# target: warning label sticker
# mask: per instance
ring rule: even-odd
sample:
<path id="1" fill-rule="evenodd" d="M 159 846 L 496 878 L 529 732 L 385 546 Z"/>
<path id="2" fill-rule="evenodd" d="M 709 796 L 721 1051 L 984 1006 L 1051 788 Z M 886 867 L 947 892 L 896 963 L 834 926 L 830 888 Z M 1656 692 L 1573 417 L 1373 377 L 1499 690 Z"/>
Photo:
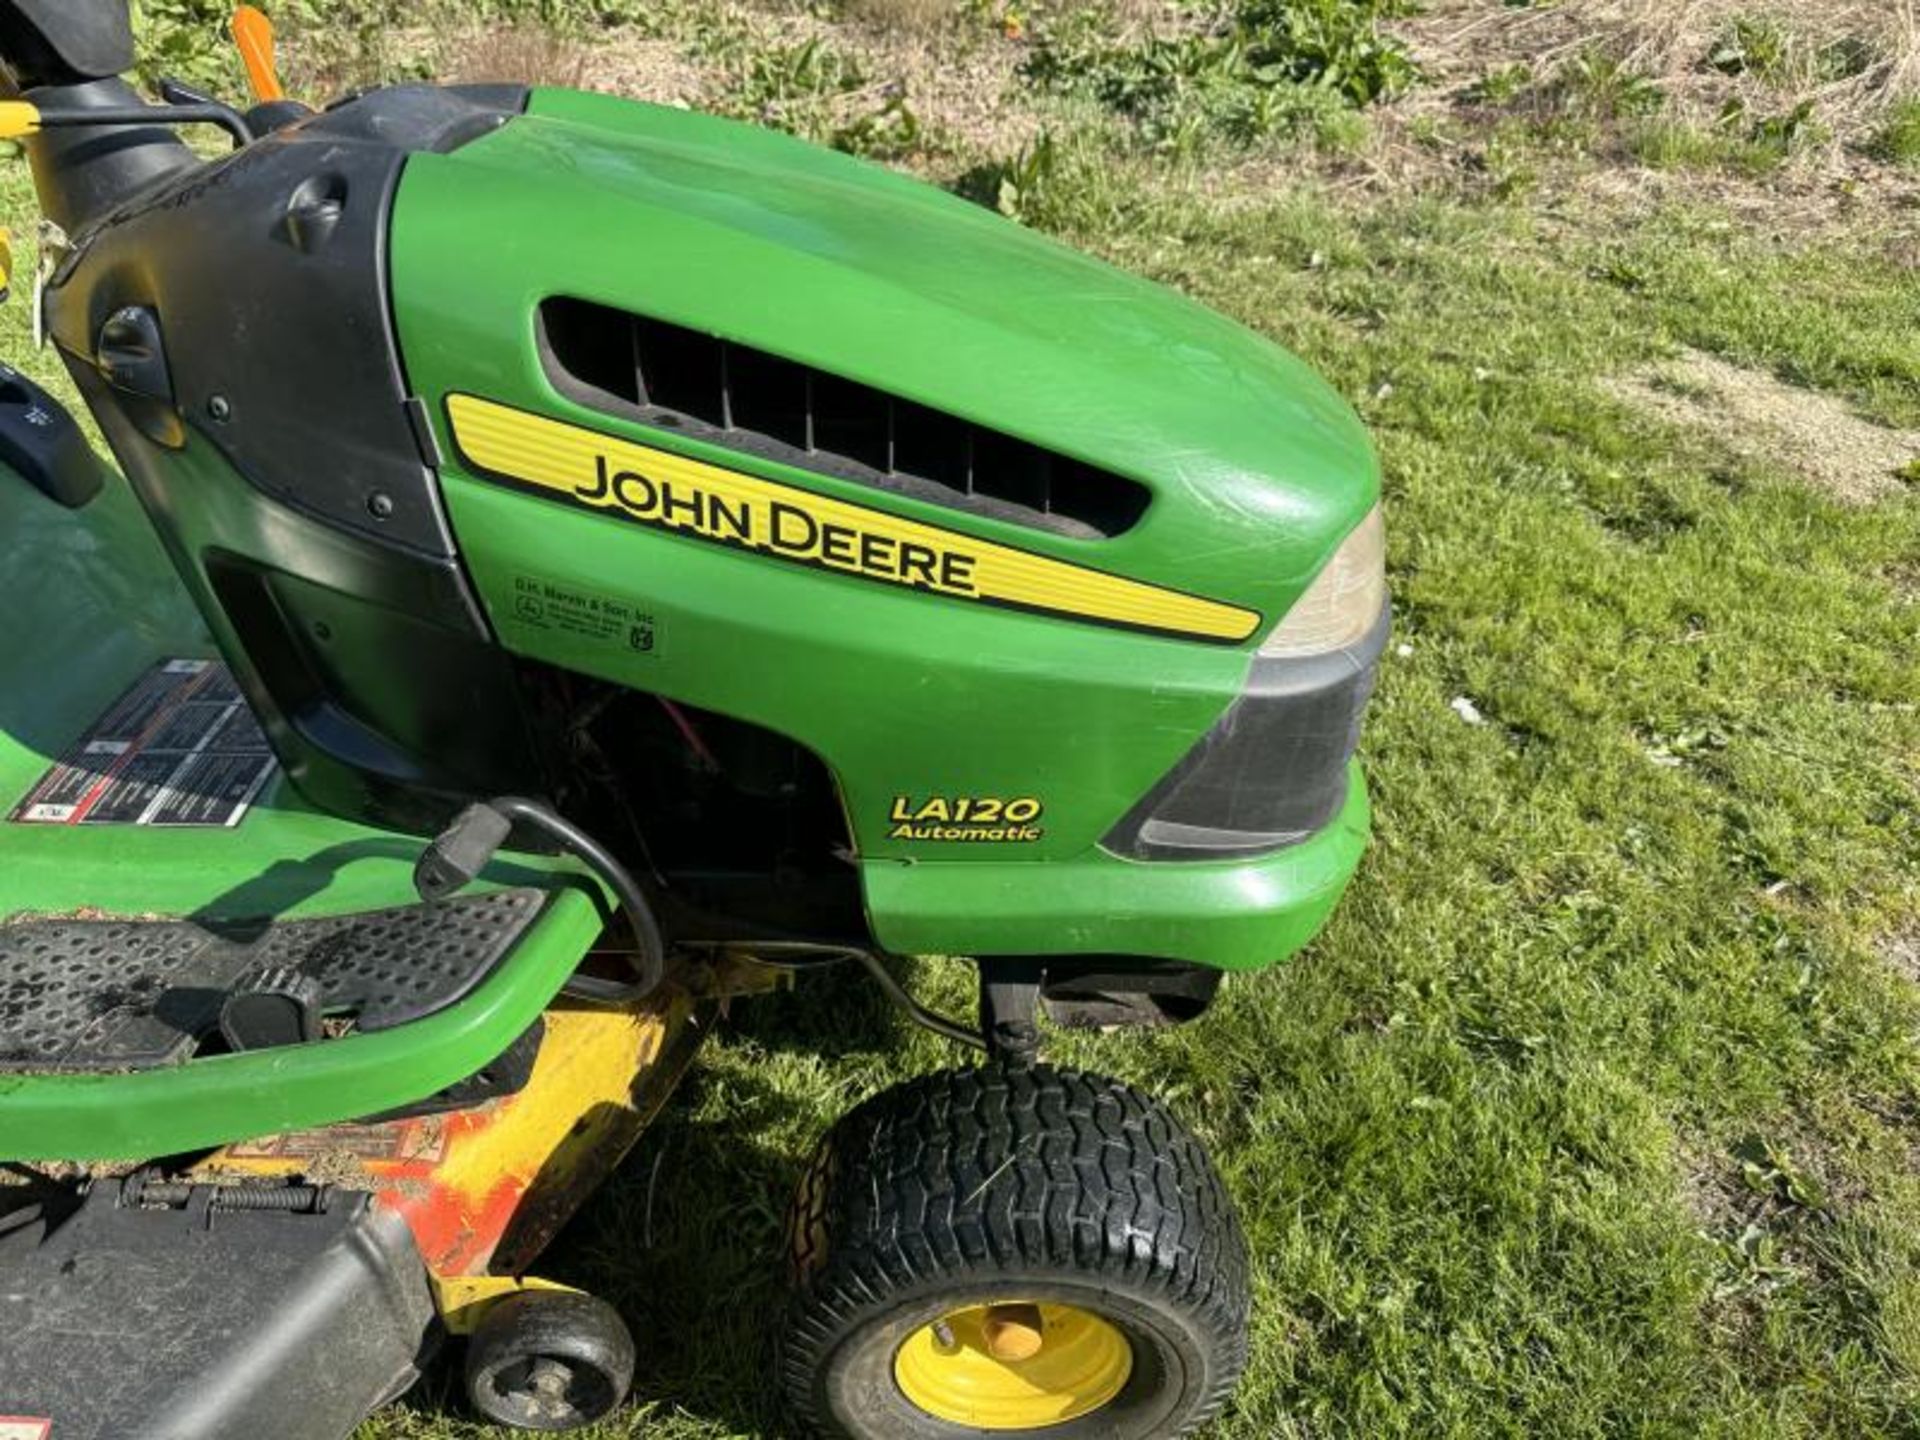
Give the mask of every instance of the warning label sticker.
<path id="1" fill-rule="evenodd" d="M 266 1137 L 229 1146 L 226 1153 L 234 1159 L 321 1159 L 343 1155 L 364 1162 L 420 1162 L 437 1163 L 446 1158 L 448 1143 L 444 1116 L 426 1116 L 373 1124 L 344 1124 L 318 1131 L 298 1132 Z"/>
<path id="2" fill-rule="evenodd" d="M 0 1440 L 48 1440 L 51 1434 L 51 1420 L 43 1418 L 0 1416 Z"/>
<path id="3" fill-rule="evenodd" d="M 161 662 L 134 684 L 61 758 L 15 808 L 9 818 L 16 823 L 224 827 L 238 824 L 276 768 L 265 738 L 229 672 L 220 662 L 183 659 Z"/>

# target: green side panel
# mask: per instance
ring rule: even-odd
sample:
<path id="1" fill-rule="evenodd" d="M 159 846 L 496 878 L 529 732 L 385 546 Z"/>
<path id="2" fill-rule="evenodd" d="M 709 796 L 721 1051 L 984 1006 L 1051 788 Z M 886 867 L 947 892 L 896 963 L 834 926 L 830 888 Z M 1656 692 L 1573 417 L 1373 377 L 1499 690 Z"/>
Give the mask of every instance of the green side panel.
<path id="1" fill-rule="evenodd" d="M 163 658 L 213 657 L 213 648 L 138 505 L 118 477 L 82 512 L 64 510 L 0 468 L 0 589 L 9 607 L 8 639 L 0 652 L 0 916 L 97 910 L 111 914 L 216 920 L 322 916 L 417 902 L 410 876 L 420 843 L 316 814 L 281 780 L 272 783 L 239 825 L 228 830 L 14 824 L 3 818 L 64 750 L 140 675 Z M 502 861 L 486 873 L 482 887 L 531 883 L 557 892 L 542 916 L 490 978 L 456 1005 L 419 1023 L 315 1045 L 198 1060 L 174 1068 L 113 1075 L 0 1076 L 0 1157 L 11 1159 L 135 1159 L 364 1116 L 418 1100 L 485 1067 L 536 1019 L 600 931 L 602 900 L 592 883 L 555 861 Z"/>
<path id="2" fill-rule="evenodd" d="M 1245 668 L 1243 655 L 964 604 L 772 562 L 566 509 L 448 472 L 442 481 L 455 531 L 496 626 L 508 647 L 563 666 L 768 725 L 815 749 L 835 771 L 864 856 L 906 858 L 925 848 L 889 839 L 892 802 L 899 795 L 1036 796 L 1045 804 L 1040 841 L 1019 845 L 1023 861 L 1082 854 L 1210 725 Z M 626 627 L 564 627 L 557 618 L 593 604 L 652 617 L 653 650 L 639 654 L 627 642 Z M 993 858 L 980 843 L 941 846 L 965 862 Z M 1152 666 L 1156 688 L 1144 697 L 1135 680 L 1141 665 Z M 517 600 L 531 584 L 540 617 L 532 621 Z"/>
<path id="3" fill-rule="evenodd" d="M 1205 308 L 1089 259 L 931 187 L 780 135 L 684 111 L 566 92 L 537 91 L 527 115 L 450 154 L 413 156 L 401 183 L 391 237 L 395 311 L 408 378 L 437 425 L 447 508 L 466 563 L 501 641 L 520 654 L 749 720 L 789 735 L 821 755 L 841 786 L 877 934 L 896 948 L 967 953 L 1107 948 L 1231 965 L 1283 958 L 1317 923 L 1327 885 L 1263 880 L 1317 868 L 1276 860 L 1240 867 L 1240 882 L 1114 861 L 1098 841 L 1193 747 L 1240 693 L 1256 643 L 1379 496 L 1378 467 L 1365 432 L 1342 400 L 1290 355 Z M 541 300 L 580 297 L 728 338 L 860 381 L 1136 479 L 1154 494 L 1144 519 L 1116 538 L 1072 539 L 743 454 L 607 413 L 561 395 L 542 366 L 535 323 Z M 1263 624 L 1241 645 L 1177 639 L 988 606 L 791 564 L 507 487 L 463 464 L 445 404 L 463 393 L 987 540 L 1257 611 Z M 1041 801 L 1037 838 L 995 844 L 901 834 L 898 804 L 976 796 Z M 1115 885 L 1165 887 L 1158 913 L 1219 904 L 1236 882 L 1267 898 L 1231 925 L 1241 937 L 1103 922 Z M 979 910 L 980 888 L 1009 883 L 1029 899 Z M 1345 821 L 1316 853 L 1355 860 Z M 645 617 L 654 644 L 635 649 L 627 621 Z"/>

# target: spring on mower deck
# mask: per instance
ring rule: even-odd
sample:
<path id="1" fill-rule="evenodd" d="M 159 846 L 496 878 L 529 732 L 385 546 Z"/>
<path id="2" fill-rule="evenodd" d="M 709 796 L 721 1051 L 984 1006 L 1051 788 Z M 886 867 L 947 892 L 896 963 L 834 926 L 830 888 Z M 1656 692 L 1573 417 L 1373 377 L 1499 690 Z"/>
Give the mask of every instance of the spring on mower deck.
<path id="1" fill-rule="evenodd" d="M 216 1212 L 271 1212 L 317 1214 L 326 1212 L 332 1186 L 295 1184 L 275 1186 L 252 1185 L 198 1186 L 185 1182 L 156 1180 L 140 1173 L 128 1177 L 122 1184 L 121 1204 L 137 1208 L 181 1208 L 188 1203 L 196 1189 L 210 1190 L 209 1209 Z"/>

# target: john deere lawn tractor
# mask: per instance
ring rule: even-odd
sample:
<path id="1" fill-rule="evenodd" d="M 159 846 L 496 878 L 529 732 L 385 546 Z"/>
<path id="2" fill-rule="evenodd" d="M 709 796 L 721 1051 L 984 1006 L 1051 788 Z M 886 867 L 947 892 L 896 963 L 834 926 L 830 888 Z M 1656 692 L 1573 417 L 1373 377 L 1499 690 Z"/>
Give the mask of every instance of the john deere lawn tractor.
<path id="1" fill-rule="evenodd" d="M 1200 1425 L 1229 1395 L 1245 1356 L 1249 1263 L 1230 1199 L 1194 1135 L 1146 1094 L 1042 1060 L 1044 1027 L 1170 1024 L 1199 1017 L 1225 974 L 1273 966 L 1316 933 L 1359 861 L 1369 817 L 1353 750 L 1387 625 L 1377 462 L 1348 407 L 1292 358 L 1225 320 L 928 186 L 760 129 L 604 96 L 502 85 L 373 89 L 317 111 L 280 94 L 262 16 L 235 18 L 255 97 L 245 110 L 171 82 L 140 96 L 123 0 L 0 0 L 1 130 L 23 142 L 43 214 L 33 309 L 117 463 L 27 375 L 0 367 L 0 1421 L 4 1437 L 341 1437 L 433 1363 L 462 1363 L 471 1409 L 506 1426 L 564 1430 L 613 1413 L 646 1363 L 648 1322 L 534 1273 L 543 1246 L 638 1139 L 726 1000 L 848 965 L 973 1058 L 870 1099 L 833 1128 L 804 1172 L 788 1225 L 792 1302 L 770 1343 L 795 1428 L 848 1437 L 1171 1437 Z M 937 1014 L 904 983 L 912 955 L 970 957 L 979 1013 Z"/>

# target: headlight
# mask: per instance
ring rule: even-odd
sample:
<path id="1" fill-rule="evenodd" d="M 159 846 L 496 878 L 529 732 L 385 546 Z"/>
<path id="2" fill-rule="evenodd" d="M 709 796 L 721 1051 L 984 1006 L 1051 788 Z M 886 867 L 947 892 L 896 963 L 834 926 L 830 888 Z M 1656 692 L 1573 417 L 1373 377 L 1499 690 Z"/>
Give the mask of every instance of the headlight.
<path id="1" fill-rule="evenodd" d="M 1102 838 L 1106 849 L 1121 856 L 1150 861 L 1204 861 L 1271 853 L 1320 833 L 1350 796 L 1350 766 L 1388 631 L 1382 513 L 1377 505 L 1352 531 L 1262 645 L 1236 698 L 1202 739 Z"/>
<path id="2" fill-rule="evenodd" d="M 1261 657 L 1302 657 L 1326 653 L 1358 643 L 1371 632 L 1386 602 L 1385 539 L 1382 507 L 1377 504 L 1351 533 L 1258 650 Z"/>

